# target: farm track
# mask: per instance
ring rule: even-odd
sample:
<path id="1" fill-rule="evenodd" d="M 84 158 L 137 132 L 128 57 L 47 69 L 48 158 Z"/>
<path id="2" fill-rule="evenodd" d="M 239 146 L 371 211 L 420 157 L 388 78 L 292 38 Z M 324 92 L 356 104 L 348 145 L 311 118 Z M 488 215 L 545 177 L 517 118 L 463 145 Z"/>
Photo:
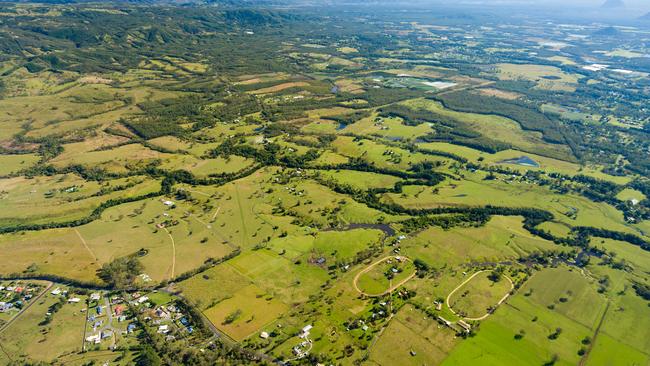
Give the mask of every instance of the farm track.
<path id="1" fill-rule="evenodd" d="M 87 251 L 88 251 L 95 261 L 95 262 L 99 262 L 99 259 L 87 244 L 87 243 L 78 230 L 78 229 L 75 228 L 74 230 L 76 234 Z"/>
<path id="2" fill-rule="evenodd" d="M 163 228 L 169 237 L 171 241 L 172 247 L 172 260 L 170 274 L 170 279 L 171 281 L 174 277 L 176 260 L 176 250 L 175 241 L 173 237 L 167 228 Z"/>
<path id="3" fill-rule="evenodd" d="M 248 235 L 245 222 L 244 211 L 241 201 L 239 190 L 237 185 L 234 185 L 238 208 L 239 208 L 239 214 L 242 226 L 242 242 L 246 245 L 247 245 L 247 241 Z"/>
<path id="4" fill-rule="evenodd" d="M 594 334 L 588 347 L 585 353 L 581 359 L 580 360 L 578 366 L 583 366 L 585 365 L 587 361 L 599 334 L 607 313 L 609 309 L 610 305 L 610 304 L 609 300 L 606 305 L 606 307 L 604 311 L 594 332 Z"/>
<path id="5" fill-rule="evenodd" d="M 353 282 L 353 286 L 356 291 L 365 296 L 372 297 L 378 297 L 383 296 L 390 293 L 412 279 L 417 273 L 416 271 L 408 277 L 401 281 L 395 285 L 393 285 L 391 280 L 391 286 L 385 291 L 379 294 L 369 294 L 363 291 L 359 288 L 357 283 L 359 279 L 362 275 L 366 273 L 376 266 L 391 258 L 395 258 L 397 256 L 389 255 L 373 263 L 355 275 Z M 407 261 L 411 261 L 410 258 L 402 256 L 398 257 L 402 258 Z"/>

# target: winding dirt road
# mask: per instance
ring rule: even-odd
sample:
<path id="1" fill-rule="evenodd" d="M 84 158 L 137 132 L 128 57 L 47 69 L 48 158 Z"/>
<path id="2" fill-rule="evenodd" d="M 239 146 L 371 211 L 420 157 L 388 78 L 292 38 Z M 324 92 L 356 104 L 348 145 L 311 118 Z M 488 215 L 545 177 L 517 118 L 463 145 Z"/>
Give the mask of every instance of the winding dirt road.
<path id="1" fill-rule="evenodd" d="M 450 305 L 450 299 L 453 294 L 480 273 L 487 272 L 487 270 L 484 270 L 476 272 L 451 291 L 448 295 L 446 299 L 446 304 L 450 311 L 455 315 L 460 317 L 452 308 Z M 508 276 L 504 275 L 502 276 L 509 281 L 511 287 L 509 291 L 499 300 L 495 306 L 496 307 L 500 305 L 510 296 L 510 292 L 514 289 L 514 285 L 511 279 Z M 468 317 L 461 317 L 465 320 L 476 321 L 485 320 L 491 313 L 488 312 L 484 315 L 480 317 L 476 318 Z"/>
<path id="2" fill-rule="evenodd" d="M 397 256 L 389 255 L 373 263 L 358 273 L 354 278 L 353 282 L 353 286 L 355 290 L 363 295 L 370 297 L 378 297 L 383 296 L 390 293 L 404 284 L 410 280 L 415 276 L 417 272 L 415 272 L 408 277 L 401 281 L 395 285 L 390 286 L 390 288 L 383 292 L 379 294 L 369 294 L 361 290 L 358 286 L 358 281 L 360 276 L 368 272 L 373 268 L 391 258 L 395 258 L 399 257 L 400 259 L 405 260 L 411 262 L 410 258 L 403 256 Z"/>

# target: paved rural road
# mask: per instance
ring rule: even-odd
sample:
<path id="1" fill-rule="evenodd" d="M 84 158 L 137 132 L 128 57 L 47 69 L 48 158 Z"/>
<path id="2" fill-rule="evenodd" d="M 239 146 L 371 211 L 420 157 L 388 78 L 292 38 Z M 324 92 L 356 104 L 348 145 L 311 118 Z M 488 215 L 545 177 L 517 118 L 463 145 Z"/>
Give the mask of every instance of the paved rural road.
<path id="1" fill-rule="evenodd" d="M 388 289 L 382 293 L 378 294 L 370 294 L 366 293 L 360 289 L 357 284 L 359 277 L 365 273 L 369 271 L 378 264 L 382 263 L 388 259 L 398 257 L 407 261 L 411 261 L 410 258 L 403 256 L 397 256 L 389 255 L 375 262 L 358 273 L 354 278 L 353 282 L 353 286 L 357 292 L 369 297 L 379 297 L 387 294 L 393 291 L 401 286 L 410 280 L 415 276 L 417 272 L 415 272 L 405 279 L 393 286 Z"/>
<path id="2" fill-rule="evenodd" d="M 450 299 L 453 294 L 459 289 L 473 278 L 479 274 L 488 271 L 486 270 L 476 272 L 451 291 L 448 295 L 446 299 L 446 304 L 449 309 L 454 315 L 459 316 L 452 308 L 450 305 Z M 495 307 L 500 305 L 510 296 L 510 292 L 514 289 L 514 285 L 511 279 L 507 276 L 503 275 L 509 282 L 511 286 L 510 290 L 498 301 Z M 487 313 L 480 317 L 476 318 L 466 317 L 462 318 L 466 320 L 477 321 L 483 320 L 488 317 L 492 313 Z"/>

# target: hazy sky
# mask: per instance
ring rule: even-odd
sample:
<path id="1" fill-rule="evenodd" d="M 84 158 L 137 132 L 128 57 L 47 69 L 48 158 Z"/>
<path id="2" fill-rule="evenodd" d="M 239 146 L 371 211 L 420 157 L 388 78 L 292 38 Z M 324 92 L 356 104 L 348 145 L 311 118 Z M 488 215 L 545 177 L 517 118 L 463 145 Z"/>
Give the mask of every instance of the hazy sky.
<path id="1" fill-rule="evenodd" d="M 581 6 L 598 7 L 606 1 L 604 0 L 478 0 L 475 2 L 492 3 L 513 3 L 537 5 L 542 5 L 546 4 L 551 5 L 568 5 Z M 650 0 L 623 0 L 627 7 L 650 9 Z"/>

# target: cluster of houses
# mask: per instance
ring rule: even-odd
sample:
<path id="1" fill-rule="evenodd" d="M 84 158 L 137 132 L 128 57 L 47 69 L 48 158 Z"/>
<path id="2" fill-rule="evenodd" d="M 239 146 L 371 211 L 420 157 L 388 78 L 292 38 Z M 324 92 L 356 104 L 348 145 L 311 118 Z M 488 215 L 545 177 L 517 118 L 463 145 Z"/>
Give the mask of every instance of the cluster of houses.
<path id="1" fill-rule="evenodd" d="M 95 304 L 93 314 L 88 314 L 88 321 L 91 325 L 93 334 L 85 338 L 86 342 L 94 344 L 100 344 L 103 340 L 111 339 L 117 330 L 113 327 L 114 323 L 110 324 L 104 322 L 111 319 L 115 322 L 120 323 L 128 321 L 130 318 L 126 313 L 127 307 L 124 303 L 124 299 L 119 296 L 115 296 L 110 299 L 110 304 L 108 308 L 99 304 L 102 297 L 101 293 L 93 293 L 89 295 L 90 304 Z M 133 322 L 127 325 L 126 330 L 122 330 L 120 334 L 125 335 L 131 333 L 135 330 L 136 326 Z M 111 313 L 108 318 L 109 312 Z"/>
<path id="2" fill-rule="evenodd" d="M 0 313 L 7 312 L 13 310 L 19 310 L 27 303 L 31 300 L 38 291 L 38 286 L 27 284 L 24 285 L 20 284 L 13 284 L 6 286 L 0 285 Z"/>
<path id="3" fill-rule="evenodd" d="M 148 314 L 144 317 L 144 321 L 152 325 L 157 326 L 157 333 L 165 335 L 167 340 L 175 340 L 175 336 L 171 334 L 172 332 L 174 323 L 177 323 L 179 329 L 183 329 L 190 334 L 193 333 L 194 329 L 187 317 L 174 305 L 172 304 L 161 305 L 154 308 L 149 300 L 147 296 L 141 296 L 137 293 L 133 295 L 134 299 L 130 302 L 133 304 L 140 307 L 140 312 Z"/>
<path id="4" fill-rule="evenodd" d="M 16 311 L 21 309 L 36 296 L 41 288 L 41 286 L 31 283 L 12 283 L 8 285 L 0 285 L 0 313 L 4 313 L 9 311 L 16 310 Z"/>
<path id="5" fill-rule="evenodd" d="M 298 337 L 303 340 L 297 345 L 293 347 L 293 352 L 297 358 L 302 358 L 306 356 L 311 348 L 311 340 L 309 339 L 310 333 L 313 328 L 313 325 L 305 325 L 301 330 L 298 335 Z"/>

